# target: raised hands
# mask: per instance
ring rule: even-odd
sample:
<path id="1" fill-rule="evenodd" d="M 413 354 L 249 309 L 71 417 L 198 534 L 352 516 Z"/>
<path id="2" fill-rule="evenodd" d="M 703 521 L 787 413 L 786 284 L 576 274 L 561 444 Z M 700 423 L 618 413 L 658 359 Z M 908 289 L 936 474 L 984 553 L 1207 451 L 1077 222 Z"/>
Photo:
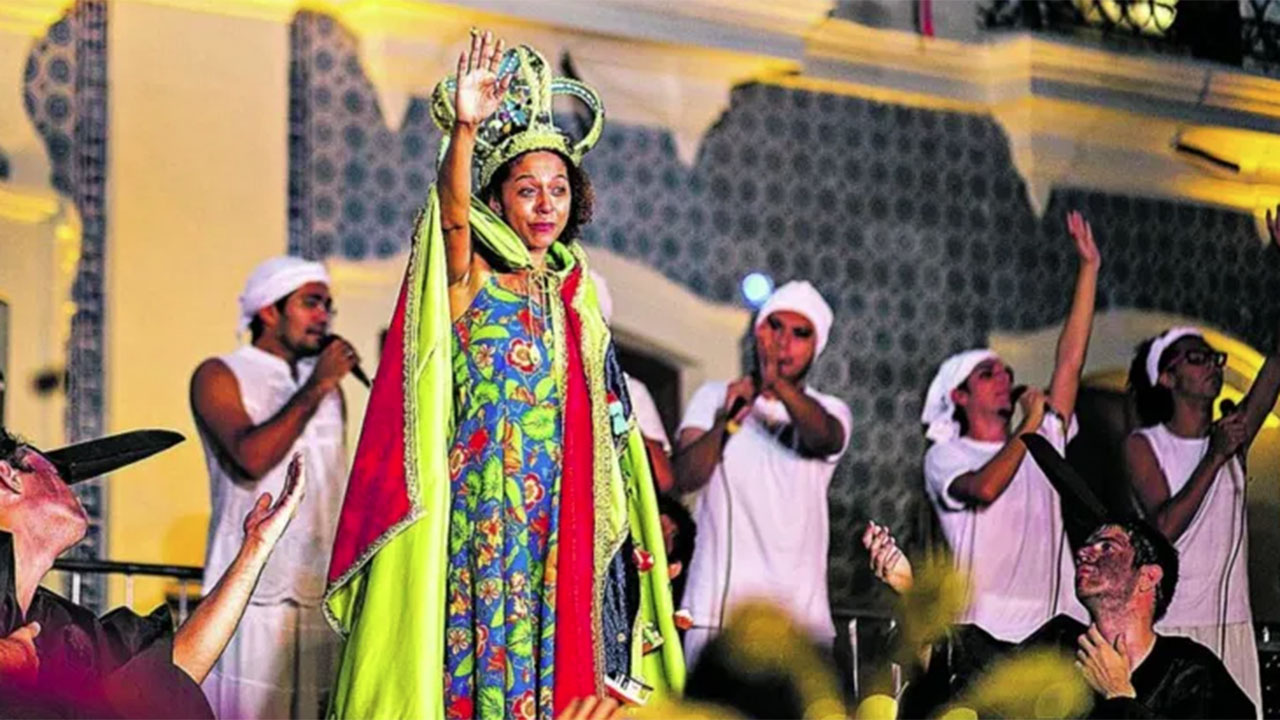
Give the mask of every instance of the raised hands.
<path id="1" fill-rule="evenodd" d="M 1091 226 L 1082 213 L 1073 210 L 1067 214 L 1067 222 L 1068 230 L 1075 243 L 1077 251 L 1082 263 L 1099 265 L 1101 261 L 1100 254 L 1095 243 Z"/>
<path id="2" fill-rule="evenodd" d="M 263 493 L 245 519 L 244 524 L 247 545 L 251 542 L 257 543 L 263 551 L 269 552 L 275 545 L 296 513 L 304 493 L 305 480 L 301 455 L 295 454 L 289 464 L 285 482 L 278 498 L 273 504 L 270 493 Z"/>
<path id="3" fill-rule="evenodd" d="M 498 79 L 497 72 L 503 50 L 503 40 L 494 38 L 490 31 L 479 32 L 473 28 L 469 51 L 461 53 L 458 60 L 456 89 L 454 103 L 457 124 L 474 127 L 494 113 L 498 108 L 513 76 Z"/>
<path id="4" fill-rule="evenodd" d="M 910 563 L 886 527 L 880 526 L 874 522 L 869 522 L 861 540 L 870 555 L 870 565 L 876 577 L 887 584 L 891 589 L 900 594 L 907 592 L 912 587 L 914 580 L 913 570 Z"/>

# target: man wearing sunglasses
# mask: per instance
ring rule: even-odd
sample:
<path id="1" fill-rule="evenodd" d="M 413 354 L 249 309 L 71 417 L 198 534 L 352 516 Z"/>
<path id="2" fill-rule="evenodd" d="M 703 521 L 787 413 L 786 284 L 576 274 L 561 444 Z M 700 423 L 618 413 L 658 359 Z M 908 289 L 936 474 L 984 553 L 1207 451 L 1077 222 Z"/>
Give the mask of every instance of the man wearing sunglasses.
<path id="1" fill-rule="evenodd" d="M 1222 388 L 1226 355 L 1210 346 L 1198 329 L 1179 326 L 1140 344 L 1128 376 L 1141 426 L 1126 439 L 1124 447 L 1125 468 L 1136 498 L 1150 521 L 1175 545 L 1183 561 L 1179 592 L 1157 629 L 1165 635 L 1181 635 L 1197 640 L 1217 654 L 1257 708 L 1261 707 L 1259 669 L 1249 598 L 1245 459 L 1249 448 L 1280 393 L 1280 346 L 1273 350 L 1238 409 L 1224 400 L 1222 418 L 1214 422 L 1214 404 Z"/>

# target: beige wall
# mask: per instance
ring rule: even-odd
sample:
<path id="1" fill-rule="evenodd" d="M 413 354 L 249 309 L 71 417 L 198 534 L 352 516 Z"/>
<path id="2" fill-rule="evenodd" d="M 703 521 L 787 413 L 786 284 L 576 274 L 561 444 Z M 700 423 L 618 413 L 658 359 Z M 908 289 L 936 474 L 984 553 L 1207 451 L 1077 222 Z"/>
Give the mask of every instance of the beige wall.
<path id="1" fill-rule="evenodd" d="M 285 251 L 287 202 L 287 104 L 288 36 L 286 20 L 225 16 L 135 2 L 112 3 L 109 65 L 111 74 L 107 322 L 107 426 L 112 432 L 143 427 L 175 428 L 189 440 L 172 451 L 112 477 L 108 493 L 108 554 L 111 559 L 199 565 L 203 560 L 208 511 L 207 478 L 187 399 L 188 376 L 202 358 L 233 349 L 237 296 L 250 269 L 263 258 Z M 144 608 L 159 600 L 160 580 L 138 583 L 137 606 Z M 123 598 L 113 586 L 113 602 Z"/>

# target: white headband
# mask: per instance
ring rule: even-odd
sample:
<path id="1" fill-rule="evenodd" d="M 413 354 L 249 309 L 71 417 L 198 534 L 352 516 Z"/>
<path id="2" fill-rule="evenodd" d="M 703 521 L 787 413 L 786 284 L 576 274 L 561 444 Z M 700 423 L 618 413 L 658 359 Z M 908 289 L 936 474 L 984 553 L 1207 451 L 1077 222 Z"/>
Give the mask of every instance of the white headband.
<path id="1" fill-rule="evenodd" d="M 826 346 L 833 320 L 833 312 L 819 292 L 808 281 L 791 281 L 777 288 L 759 309 L 753 328 L 759 328 L 771 314 L 782 311 L 795 312 L 804 316 L 813 324 L 816 338 L 814 357 L 815 361 Z"/>
<path id="2" fill-rule="evenodd" d="M 955 403 L 951 396 L 952 391 L 961 385 L 979 364 L 990 359 L 995 359 L 999 356 L 991 349 L 975 349 L 953 355 L 945 360 L 940 366 L 929 386 L 921 416 L 922 423 L 926 425 L 926 437 L 935 442 L 945 442 L 960 436 L 960 424 L 954 419 Z"/>
<path id="3" fill-rule="evenodd" d="M 1160 373 L 1159 362 L 1161 355 L 1173 344 L 1183 337 L 1193 336 L 1203 338 L 1201 331 L 1196 328 L 1183 326 L 1172 328 L 1154 338 L 1148 351 L 1146 359 L 1146 370 L 1149 381 L 1153 387 L 1157 385 Z"/>
<path id="4" fill-rule="evenodd" d="M 239 314 L 238 332 L 245 332 L 258 311 L 285 297 L 307 283 L 318 282 L 330 285 L 330 279 L 325 267 L 320 263 L 289 256 L 281 256 L 264 261 L 251 274 L 239 299 Z"/>

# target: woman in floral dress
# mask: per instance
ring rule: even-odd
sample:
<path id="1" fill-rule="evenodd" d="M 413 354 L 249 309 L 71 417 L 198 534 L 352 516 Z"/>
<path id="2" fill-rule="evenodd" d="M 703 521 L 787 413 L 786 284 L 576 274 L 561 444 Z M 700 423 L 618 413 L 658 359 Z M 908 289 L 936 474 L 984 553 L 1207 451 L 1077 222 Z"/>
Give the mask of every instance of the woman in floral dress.
<path id="1" fill-rule="evenodd" d="M 457 75 L 439 84 L 432 98 L 432 114 L 445 133 L 446 152 L 421 220 L 362 431 L 335 543 L 326 608 L 335 627 L 347 637 L 330 715 L 355 717 L 554 718 L 575 698 L 606 694 L 606 678 L 627 687 L 649 686 L 658 694 L 680 691 L 685 671 L 674 624 L 655 494 L 647 458 L 577 236 L 579 227 L 590 220 L 592 190 L 578 164 L 603 131 L 603 109 L 594 91 L 577 81 L 551 77 L 544 57 L 524 45 L 507 51 L 486 32 L 459 59 Z M 553 125 L 551 94 L 577 97 L 595 116 L 588 132 L 575 142 Z M 473 168 L 481 191 L 473 197 Z"/>

